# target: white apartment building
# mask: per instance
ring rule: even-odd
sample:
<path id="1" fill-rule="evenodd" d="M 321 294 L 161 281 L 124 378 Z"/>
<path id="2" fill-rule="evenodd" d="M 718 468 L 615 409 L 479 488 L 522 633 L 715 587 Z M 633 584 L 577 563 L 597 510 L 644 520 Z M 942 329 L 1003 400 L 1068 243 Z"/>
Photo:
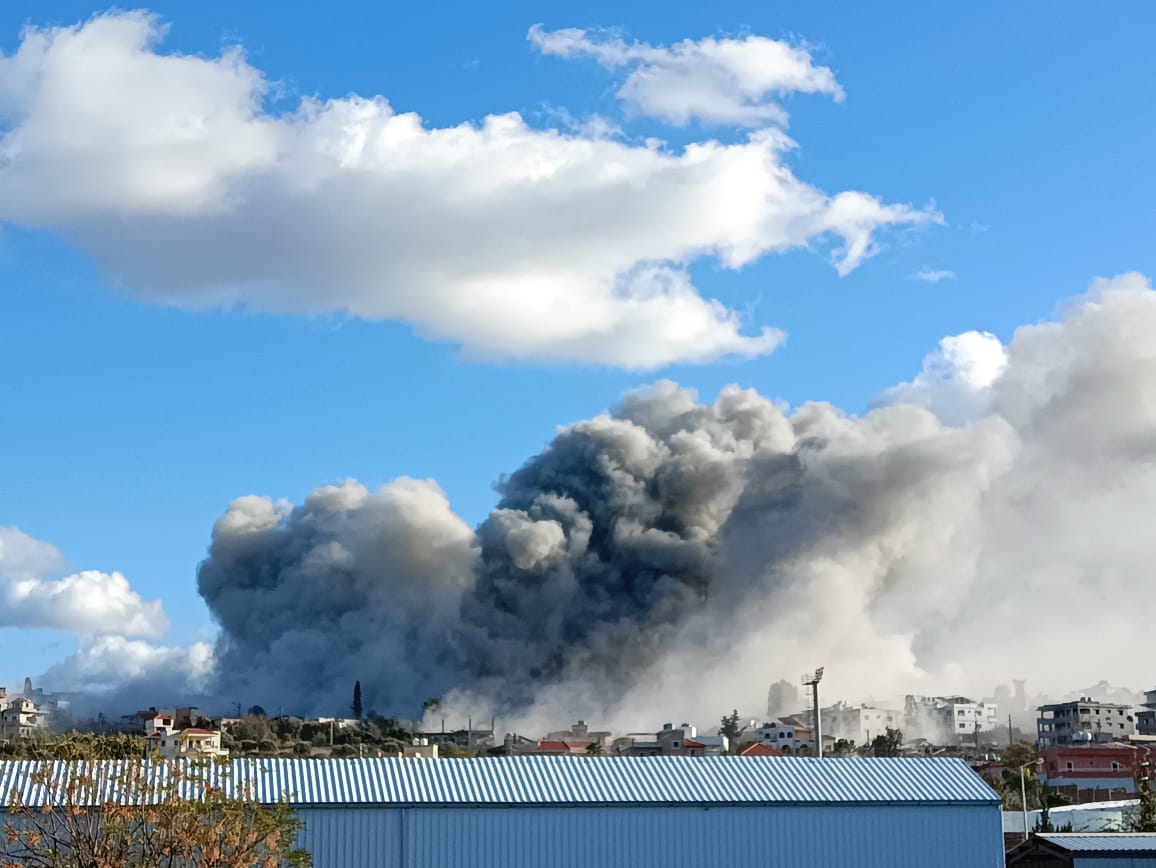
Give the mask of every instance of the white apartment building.
<path id="1" fill-rule="evenodd" d="M 995 703 L 977 702 L 961 696 L 945 697 L 925 697 L 908 695 L 905 700 L 904 727 L 905 736 L 912 738 L 922 737 L 935 744 L 952 745 L 983 738 L 983 733 L 993 733 L 1000 725 L 998 707 Z"/>
<path id="2" fill-rule="evenodd" d="M 904 715 L 901 711 L 870 706 L 850 706 L 840 701 L 834 705 L 821 710 L 822 729 L 825 736 L 852 741 L 858 746 L 869 745 L 874 738 L 885 733 L 887 727 L 902 730 L 904 726 Z"/>
<path id="3" fill-rule="evenodd" d="M 776 749 L 787 755 L 813 755 L 815 751 L 815 741 L 813 729 L 792 719 L 779 719 L 767 722 L 743 735 L 740 740 L 741 744 L 759 743 Z M 830 751 L 833 747 L 835 737 L 824 731 L 823 736 L 824 751 Z"/>

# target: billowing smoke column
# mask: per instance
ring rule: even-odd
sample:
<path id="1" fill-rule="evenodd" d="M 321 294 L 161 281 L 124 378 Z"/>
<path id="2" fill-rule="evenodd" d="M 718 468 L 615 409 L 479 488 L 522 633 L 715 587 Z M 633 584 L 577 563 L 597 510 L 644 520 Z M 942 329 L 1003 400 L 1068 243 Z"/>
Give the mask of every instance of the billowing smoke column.
<path id="1" fill-rule="evenodd" d="M 1156 295 L 1138 275 L 1101 284 L 1062 321 L 1021 329 L 1006 349 L 992 336 L 973 333 L 946 340 L 915 380 L 892 390 L 861 419 L 820 403 L 789 410 L 752 392 L 729 387 L 710 405 L 668 382 L 631 393 L 613 412 L 566 428 L 538 455 L 501 484 L 501 503 L 475 532 L 460 522 L 434 482 L 400 479 L 371 494 L 354 481 L 317 490 L 296 509 L 258 497 L 239 498 L 216 524 L 210 555 L 199 570 L 199 588 L 223 628 L 217 657 L 221 693 L 309 710 L 342 709 L 356 678 L 378 711 L 413 715 L 430 696 L 477 716 L 494 712 L 558 724 L 571 715 L 601 715 L 625 726 L 683 712 L 711 720 L 734 705 L 760 708 L 769 681 L 826 662 L 832 690 L 855 693 L 986 688 L 1015 671 L 1037 672 L 1043 630 L 1120 637 L 1136 619 L 1118 600 L 1153 598 L 1146 579 L 1156 558 L 1156 536 L 1149 529 L 1156 480 Z M 1104 654 L 1064 661 L 1069 681 L 1101 677 Z M 1120 655 L 1114 678 L 1152 680 L 1141 664 Z"/>

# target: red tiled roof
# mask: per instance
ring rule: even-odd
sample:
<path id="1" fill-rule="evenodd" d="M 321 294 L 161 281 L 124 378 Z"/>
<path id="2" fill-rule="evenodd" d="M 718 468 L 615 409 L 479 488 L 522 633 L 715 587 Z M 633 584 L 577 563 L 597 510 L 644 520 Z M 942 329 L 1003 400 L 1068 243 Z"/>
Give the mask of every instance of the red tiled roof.
<path id="1" fill-rule="evenodd" d="M 775 748 L 756 742 L 747 746 L 740 751 L 740 756 L 785 756 L 782 752 Z"/>
<path id="2" fill-rule="evenodd" d="M 571 752 L 575 750 L 585 750 L 587 742 L 570 742 L 559 740 L 544 740 L 538 742 L 537 750 L 543 752 Z"/>
<path id="3" fill-rule="evenodd" d="M 699 748 L 705 748 L 705 745 L 694 740 L 689 738 L 684 738 L 683 742 L 683 746 L 686 748 L 698 749 Z"/>

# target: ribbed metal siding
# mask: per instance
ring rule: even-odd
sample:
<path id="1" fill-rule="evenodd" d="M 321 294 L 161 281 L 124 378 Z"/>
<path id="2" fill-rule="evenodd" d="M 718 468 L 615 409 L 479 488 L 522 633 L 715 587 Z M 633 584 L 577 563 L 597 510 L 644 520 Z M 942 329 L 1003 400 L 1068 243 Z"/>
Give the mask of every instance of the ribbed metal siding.
<path id="1" fill-rule="evenodd" d="M 828 868 L 833 865 L 870 868 L 998 868 L 1005 863 L 997 808 L 984 806 L 764 807 L 616 807 L 468 808 L 305 808 L 298 812 L 307 825 L 301 841 L 312 852 L 315 868 L 644 868 Z"/>
<path id="2" fill-rule="evenodd" d="M 1141 834 L 1111 833 L 1094 834 L 1044 833 L 1036 837 L 1072 852 L 1132 852 L 1143 851 L 1156 852 L 1156 833 Z"/>
<path id="3" fill-rule="evenodd" d="M 473 760 L 315 759 L 234 760 L 220 768 L 212 767 L 206 776 L 230 793 L 249 788 L 254 796 L 267 803 L 287 798 L 295 805 L 357 804 L 428 805 L 733 804 L 934 804 L 947 803 L 998 804 L 999 798 L 963 761 L 952 759 L 839 759 L 739 757 L 505 757 Z M 29 762 L 0 763 L 0 794 L 19 787 L 33 803 L 46 795 L 29 780 L 38 764 Z M 196 796 L 195 785 L 184 785 L 185 795 Z M 67 775 L 68 766 L 57 764 L 55 774 Z M 118 767 L 114 762 L 100 765 L 106 773 Z"/>

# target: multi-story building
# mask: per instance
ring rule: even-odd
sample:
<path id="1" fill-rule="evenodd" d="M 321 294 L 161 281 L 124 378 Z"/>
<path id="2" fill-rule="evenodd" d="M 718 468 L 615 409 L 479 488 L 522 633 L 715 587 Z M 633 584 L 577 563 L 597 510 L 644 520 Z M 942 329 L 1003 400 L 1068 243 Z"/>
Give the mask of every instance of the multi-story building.
<path id="1" fill-rule="evenodd" d="M 26 739 L 48 731 L 48 712 L 41 710 L 32 700 L 19 696 L 7 698 L 6 703 L 0 710 L 0 739 L 5 740 Z"/>
<path id="2" fill-rule="evenodd" d="M 579 745 L 584 751 L 589 744 L 597 744 L 599 750 L 605 749 L 611 740 L 612 733 L 608 731 L 592 731 L 584 720 L 579 720 L 567 730 L 554 731 L 549 733 L 544 737 L 543 741 L 554 742 L 564 742 L 570 745 Z"/>
<path id="3" fill-rule="evenodd" d="M 1040 754 L 1043 764 L 1039 776 L 1049 792 L 1066 795 L 1075 802 L 1109 801 L 1124 798 L 1135 793 L 1134 765 L 1138 758 L 1143 759 L 1143 748 L 1117 743 L 1112 744 L 1044 748 Z"/>
<path id="4" fill-rule="evenodd" d="M 1145 702 L 1142 709 L 1136 713 L 1136 726 L 1139 734 L 1144 735 L 1156 736 L 1156 689 L 1145 692 Z"/>
<path id="5" fill-rule="evenodd" d="M 990 702 L 976 702 L 964 696 L 930 697 L 907 695 L 905 703 L 903 732 L 909 738 L 923 738 L 934 744 L 943 745 L 957 745 L 981 739 L 986 731 L 993 734 L 999 726 L 998 706 Z"/>
<path id="6" fill-rule="evenodd" d="M 220 731 L 195 728 L 179 730 L 174 727 L 173 718 L 165 715 L 158 715 L 147 723 L 148 731 L 146 737 L 151 752 L 158 753 L 165 758 L 229 756 L 229 752 L 222 748 Z"/>
<path id="7" fill-rule="evenodd" d="M 1132 735 L 1136 733 L 1135 719 L 1132 707 L 1128 705 L 1097 702 L 1088 696 L 1079 700 L 1042 706 L 1038 707 L 1037 730 L 1038 745 L 1042 749 L 1052 747 L 1109 743 Z"/>
<path id="8" fill-rule="evenodd" d="M 812 755 L 816 752 L 814 730 L 809 726 L 809 721 L 800 717 L 783 718 L 766 722 L 744 735 L 740 742 L 761 744 L 779 751 L 785 755 Z M 823 735 L 824 749 L 827 753 L 833 748 L 836 737 L 824 730 Z"/>
<path id="9" fill-rule="evenodd" d="M 822 729 L 824 735 L 855 742 L 859 746 L 868 745 L 877 736 L 883 734 L 887 728 L 902 729 L 904 724 L 904 717 L 900 711 L 869 706 L 850 706 L 840 702 L 821 710 Z"/>
<path id="10" fill-rule="evenodd" d="M 729 744 L 728 739 L 722 735 L 710 736 L 699 735 L 696 728 L 688 723 L 684 723 L 677 727 L 667 722 L 658 733 L 629 733 L 625 736 L 614 741 L 611 749 L 613 753 L 626 756 L 680 755 L 691 756 L 719 755 L 727 752 Z"/>

